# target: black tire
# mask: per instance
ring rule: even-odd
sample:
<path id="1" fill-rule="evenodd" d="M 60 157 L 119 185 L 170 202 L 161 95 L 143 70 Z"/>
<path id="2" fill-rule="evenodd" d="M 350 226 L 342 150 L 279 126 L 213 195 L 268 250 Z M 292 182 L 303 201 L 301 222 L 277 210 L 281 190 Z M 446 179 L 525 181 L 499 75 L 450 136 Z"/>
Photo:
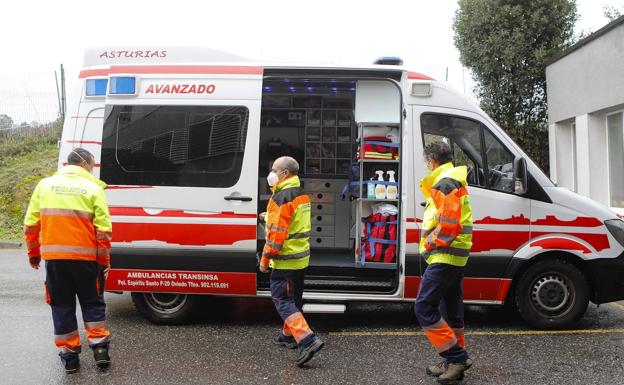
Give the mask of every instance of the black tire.
<path id="1" fill-rule="evenodd" d="M 515 292 L 515 301 L 518 311 L 524 320 L 532 326 L 539 329 L 551 329 L 568 328 L 574 325 L 585 314 L 589 301 L 589 286 L 585 275 L 575 266 L 560 259 L 550 259 L 537 262 L 529 267 L 520 277 Z"/>
<path id="2" fill-rule="evenodd" d="M 188 322 L 196 312 L 200 299 L 193 295 L 164 293 L 147 293 L 133 292 L 131 294 L 132 300 L 136 308 L 141 315 L 153 323 L 167 325 L 183 324 Z"/>

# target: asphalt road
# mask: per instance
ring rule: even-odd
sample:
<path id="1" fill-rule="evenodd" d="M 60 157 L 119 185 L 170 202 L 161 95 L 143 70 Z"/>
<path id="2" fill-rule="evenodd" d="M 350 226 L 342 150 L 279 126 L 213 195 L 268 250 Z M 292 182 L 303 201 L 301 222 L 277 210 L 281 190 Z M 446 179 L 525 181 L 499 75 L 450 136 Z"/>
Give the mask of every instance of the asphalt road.
<path id="1" fill-rule="evenodd" d="M 326 347 L 305 369 L 294 366 L 295 351 L 275 346 L 270 342 L 279 330 L 280 322 L 270 301 L 250 299 L 215 299 L 208 301 L 194 323 L 183 326 L 159 326 L 142 319 L 134 309 L 129 295 L 107 294 L 109 325 L 113 333 L 111 352 L 113 364 L 106 372 L 95 368 L 90 350 L 83 348 L 81 369 L 77 374 L 66 375 L 56 355 L 50 311 L 44 300 L 43 288 L 44 272 L 30 269 L 23 250 L 0 250 L 0 383 L 7 384 L 286 384 L 436 384 L 424 371 L 425 366 L 439 360 L 418 327 L 409 304 L 354 304 L 343 315 L 308 315 L 308 321 L 326 342 Z M 624 385 L 624 304 L 616 303 L 599 306 L 591 305 L 587 313 L 575 330 L 562 332 L 543 332 L 531 330 L 513 315 L 496 308 L 469 307 L 466 312 L 468 349 L 475 362 L 463 384 L 603 384 Z"/>

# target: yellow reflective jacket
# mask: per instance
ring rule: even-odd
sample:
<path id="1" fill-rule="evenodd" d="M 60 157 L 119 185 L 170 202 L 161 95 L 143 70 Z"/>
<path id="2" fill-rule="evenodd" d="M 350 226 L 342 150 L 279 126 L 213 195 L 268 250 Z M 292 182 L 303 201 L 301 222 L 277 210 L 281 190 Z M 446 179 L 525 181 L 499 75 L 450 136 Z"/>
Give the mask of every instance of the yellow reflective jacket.
<path id="1" fill-rule="evenodd" d="M 421 189 L 426 199 L 426 207 L 424 212 L 422 233 L 418 252 L 425 257 L 428 264 L 437 263 L 444 263 L 457 266 L 466 266 L 472 243 L 472 213 L 469 196 L 466 186 L 467 168 L 463 166 L 455 167 L 450 162 L 440 166 L 421 181 Z"/>
<path id="2" fill-rule="evenodd" d="M 97 261 L 98 264 L 106 266 L 110 265 L 109 251 L 112 238 L 112 224 L 104 190 L 106 184 L 93 176 L 86 170 L 79 166 L 69 165 L 64 167 L 52 176 L 41 180 L 36 187 L 30 201 L 24 222 L 25 228 L 25 238 L 29 257 L 40 256 L 46 260 L 64 259 Z"/>
<path id="3" fill-rule="evenodd" d="M 267 207 L 266 224 L 266 243 L 263 250 L 261 264 L 266 267 L 270 264 L 274 269 L 291 270 L 305 269 L 309 264 L 310 250 L 309 239 L 311 231 L 311 208 L 309 196 L 303 192 L 300 186 L 300 180 L 296 175 L 281 181 L 275 186 Z"/>

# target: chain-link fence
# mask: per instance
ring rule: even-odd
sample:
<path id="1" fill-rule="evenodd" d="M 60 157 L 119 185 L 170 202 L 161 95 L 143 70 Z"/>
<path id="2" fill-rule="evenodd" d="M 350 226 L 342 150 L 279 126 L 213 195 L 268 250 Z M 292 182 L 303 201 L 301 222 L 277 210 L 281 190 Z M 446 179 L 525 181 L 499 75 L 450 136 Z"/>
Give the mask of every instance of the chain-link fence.
<path id="1" fill-rule="evenodd" d="M 54 70 L 48 72 L 20 73 L 6 73 L 0 74 L 0 132 L 10 130 L 16 135 L 18 131 L 26 134 L 33 131 L 28 128 L 36 128 L 51 123 L 59 118 L 59 104 Z"/>

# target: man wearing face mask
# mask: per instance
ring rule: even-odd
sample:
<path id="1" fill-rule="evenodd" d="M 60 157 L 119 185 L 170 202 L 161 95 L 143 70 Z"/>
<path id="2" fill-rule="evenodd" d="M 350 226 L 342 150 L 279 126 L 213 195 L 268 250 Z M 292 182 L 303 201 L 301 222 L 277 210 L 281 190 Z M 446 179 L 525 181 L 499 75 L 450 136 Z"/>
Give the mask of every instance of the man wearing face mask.
<path id="1" fill-rule="evenodd" d="M 428 367 L 425 373 L 437 377 L 440 384 L 457 384 L 464 376 L 464 372 L 473 364 L 465 349 L 463 295 L 462 283 L 464 271 L 472 244 L 472 212 L 467 187 L 467 166 L 454 167 L 452 163 L 452 152 L 449 145 L 442 141 L 429 144 L 424 149 L 423 154 L 430 174 L 421 180 L 421 189 L 426 199 L 419 253 L 425 258 L 428 265 L 423 275 L 414 308 L 416 316 L 428 339 L 443 359 L 439 364 Z"/>
<path id="2" fill-rule="evenodd" d="M 267 272 L 271 266 L 271 295 L 277 311 L 284 322 L 282 331 L 274 343 L 294 349 L 299 346 L 300 350 L 296 363 L 301 367 L 312 358 L 325 345 L 309 327 L 302 313 L 302 300 L 305 270 L 309 265 L 310 251 L 309 238 L 311 230 L 311 209 L 309 196 L 302 191 L 298 174 L 299 166 L 296 160 L 290 157 L 279 157 L 273 164 L 271 172 L 267 178 L 268 183 L 272 188 L 272 195 L 269 201 L 265 218 L 266 224 L 266 243 L 263 249 L 259 267 L 261 272 Z"/>
<path id="3" fill-rule="evenodd" d="M 89 345 L 92 349 L 96 365 L 102 368 L 111 364 L 108 352 L 110 333 L 105 324 L 104 282 L 110 265 L 109 253 L 112 236 L 112 226 L 104 189 L 107 185 L 91 174 L 95 163 L 93 155 L 85 149 L 76 148 L 69 154 L 66 165 L 53 176 L 41 180 L 35 188 L 25 218 L 25 239 L 28 251 L 29 262 L 32 268 L 39 269 L 41 259 L 45 259 L 46 279 L 46 302 L 51 306 L 55 335 L 55 345 L 61 349 L 59 355 L 67 373 L 78 371 L 81 345 L 76 316 L 76 295 L 79 300 Z"/>

